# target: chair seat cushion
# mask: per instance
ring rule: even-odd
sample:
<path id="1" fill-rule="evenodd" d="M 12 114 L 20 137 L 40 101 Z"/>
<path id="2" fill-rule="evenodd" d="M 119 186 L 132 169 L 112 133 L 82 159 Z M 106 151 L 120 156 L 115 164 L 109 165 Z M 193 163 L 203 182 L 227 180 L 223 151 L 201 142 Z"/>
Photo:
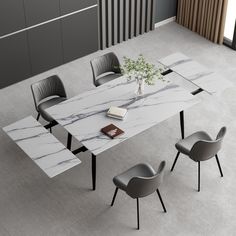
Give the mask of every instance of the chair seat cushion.
<path id="1" fill-rule="evenodd" d="M 55 97 L 39 104 L 38 107 L 39 112 L 42 117 L 47 121 L 49 122 L 53 121 L 53 118 L 45 111 L 46 109 L 62 102 L 66 100 L 66 98 L 64 97 Z"/>
<path id="2" fill-rule="evenodd" d="M 211 137 L 205 132 L 201 131 L 199 131 L 181 140 L 177 143 L 176 143 L 175 147 L 176 147 L 178 151 L 186 155 L 190 155 L 189 154 L 192 148 L 195 143 L 201 140 L 212 141 Z"/>
<path id="3" fill-rule="evenodd" d="M 108 74 L 97 79 L 95 83 L 96 83 L 96 86 L 99 86 L 105 83 L 113 80 L 117 78 L 122 76 L 122 74 L 118 73 L 111 73 L 113 74 Z"/>
<path id="4" fill-rule="evenodd" d="M 151 177 L 155 175 L 156 173 L 155 171 L 150 165 L 145 163 L 141 163 L 131 168 L 117 176 L 116 175 L 113 179 L 114 184 L 119 188 L 125 191 L 130 180 L 134 177 Z"/>

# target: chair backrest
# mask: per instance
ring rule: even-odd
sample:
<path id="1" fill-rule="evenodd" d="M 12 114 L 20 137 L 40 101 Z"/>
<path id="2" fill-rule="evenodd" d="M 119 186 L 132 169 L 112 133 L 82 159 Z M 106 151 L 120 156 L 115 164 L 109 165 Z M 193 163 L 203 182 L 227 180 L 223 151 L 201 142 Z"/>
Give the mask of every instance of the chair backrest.
<path id="1" fill-rule="evenodd" d="M 154 176 L 150 177 L 142 177 L 136 176 L 138 177 L 133 177 L 129 182 L 127 186 L 126 193 L 133 198 L 138 198 L 147 196 L 156 191 L 160 185 L 163 181 L 164 170 L 165 166 L 165 161 L 162 161 L 159 166 L 158 170 Z"/>
<path id="2" fill-rule="evenodd" d="M 66 94 L 64 86 L 61 80 L 57 75 L 54 75 L 47 78 L 37 82 L 31 85 L 31 88 L 33 96 L 36 109 L 38 112 L 38 106 L 42 100 L 47 98 L 53 96 L 65 97 L 66 99 Z"/>
<path id="3" fill-rule="evenodd" d="M 90 61 L 92 69 L 93 75 L 94 84 L 96 84 L 96 80 L 99 76 L 108 72 L 119 73 L 121 73 L 119 60 L 118 59 L 116 55 L 112 52 L 105 54 L 94 59 Z"/>
<path id="4" fill-rule="evenodd" d="M 192 160 L 197 161 L 204 161 L 209 159 L 213 157 L 218 153 L 221 148 L 224 136 L 225 136 L 226 132 L 226 127 L 222 127 L 218 133 L 216 139 L 216 140 L 211 141 L 201 140 L 195 143 L 192 148 L 189 155 Z"/>

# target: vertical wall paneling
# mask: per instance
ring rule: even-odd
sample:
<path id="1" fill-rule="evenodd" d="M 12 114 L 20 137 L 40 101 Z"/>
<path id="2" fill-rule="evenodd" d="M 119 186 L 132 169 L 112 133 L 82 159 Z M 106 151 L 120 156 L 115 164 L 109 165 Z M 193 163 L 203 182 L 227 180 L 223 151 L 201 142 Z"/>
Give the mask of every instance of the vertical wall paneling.
<path id="1" fill-rule="evenodd" d="M 125 41 L 128 40 L 129 34 L 129 22 L 130 16 L 129 18 L 130 12 L 130 8 L 129 10 L 130 5 L 129 0 L 125 0 L 124 13 L 125 24 L 124 25 L 125 29 L 124 30 L 124 39 Z"/>
<path id="2" fill-rule="evenodd" d="M 150 29 L 151 22 L 152 6 L 151 7 L 152 0 L 147 0 L 146 5 L 146 21 L 145 32 L 148 32 Z"/>
<path id="3" fill-rule="evenodd" d="M 106 20 L 106 2 L 103 0 L 99 0 L 99 22 L 100 20 L 99 24 L 100 30 L 99 28 L 100 36 L 100 48 L 105 48 L 106 46 L 106 37 L 107 33 Z"/>
<path id="4" fill-rule="evenodd" d="M 124 11 L 123 13 L 124 5 L 124 1 L 126 0 L 119 0 L 119 7 L 118 5 L 119 13 L 119 28 L 118 26 L 119 34 L 119 43 L 123 42 L 124 38 L 124 15 L 123 17 Z"/>
<path id="5" fill-rule="evenodd" d="M 112 22 L 113 22 L 112 17 L 113 17 L 112 14 L 112 0 L 107 0 L 107 14 L 106 12 L 107 16 L 107 34 L 108 32 L 107 41 L 107 47 L 110 47 L 112 44 L 112 27 L 113 29 Z"/>
<path id="6" fill-rule="evenodd" d="M 141 19 L 140 21 L 141 18 L 141 0 L 136 0 L 136 25 L 135 36 L 137 36 L 141 33 L 140 28 Z"/>
<path id="7" fill-rule="evenodd" d="M 99 23 L 101 35 L 101 41 L 100 48 L 103 49 L 106 47 L 117 44 L 119 42 L 125 41 L 139 35 L 154 29 L 155 5 L 155 0 L 99 0 L 99 10 L 100 18 L 99 16 L 100 23 Z"/>
<path id="8" fill-rule="evenodd" d="M 152 4 L 151 19 L 151 30 L 154 30 L 155 26 L 155 15 L 156 11 L 155 13 L 156 5 L 156 0 L 152 0 Z"/>
<path id="9" fill-rule="evenodd" d="M 101 37 L 102 31 L 102 24 L 101 26 L 102 21 L 101 16 L 101 11 L 100 9 L 101 5 L 99 2 L 97 9 L 99 10 L 97 10 L 98 20 L 98 29 L 101 29 L 99 30 L 98 31 L 98 48 L 102 48 L 102 35 Z M 98 2 L 102 1 L 100 0 L 98 0 Z"/>
<path id="10" fill-rule="evenodd" d="M 119 37 L 118 32 L 118 28 L 119 24 L 118 17 L 119 12 L 118 7 L 119 7 L 118 2 L 118 0 L 112 0 L 113 7 L 112 8 L 113 10 L 112 11 L 113 15 L 112 20 L 113 26 L 112 33 L 113 31 L 112 42 L 113 45 L 117 44 L 119 39 L 117 38 Z"/>
<path id="11" fill-rule="evenodd" d="M 141 0 L 141 34 L 144 34 L 145 30 L 146 22 L 146 4 L 147 0 Z"/>
<path id="12" fill-rule="evenodd" d="M 135 1 L 137 0 L 130 0 L 130 9 L 129 7 L 130 11 L 130 13 L 129 26 L 130 24 L 129 29 L 130 27 L 129 34 L 129 38 L 133 38 L 134 37 L 135 21 Z"/>

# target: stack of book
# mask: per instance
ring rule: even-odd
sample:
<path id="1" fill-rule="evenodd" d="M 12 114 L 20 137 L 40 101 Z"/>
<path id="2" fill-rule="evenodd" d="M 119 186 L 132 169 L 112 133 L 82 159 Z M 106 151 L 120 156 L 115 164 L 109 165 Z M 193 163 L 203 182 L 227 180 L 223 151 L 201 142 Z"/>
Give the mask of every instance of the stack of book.
<path id="1" fill-rule="evenodd" d="M 123 120 L 125 117 L 127 113 L 127 109 L 113 106 L 107 111 L 107 116 L 118 119 Z"/>

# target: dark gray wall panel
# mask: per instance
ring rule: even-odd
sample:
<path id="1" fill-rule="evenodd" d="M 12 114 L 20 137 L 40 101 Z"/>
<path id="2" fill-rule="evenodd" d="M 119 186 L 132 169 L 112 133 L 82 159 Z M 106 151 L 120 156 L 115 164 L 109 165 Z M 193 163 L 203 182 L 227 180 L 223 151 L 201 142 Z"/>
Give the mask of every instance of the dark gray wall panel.
<path id="1" fill-rule="evenodd" d="M 43 22 L 57 17 L 61 14 L 58 13 L 60 12 L 59 7 L 59 0 L 24 0 L 25 4 L 26 19 L 26 23 L 28 27 L 29 26 Z"/>
<path id="2" fill-rule="evenodd" d="M 101 41 L 100 47 L 102 48 L 106 48 L 106 44 L 107 40 L 105 40 L 107 33 L 106 16 L 106 4 L 104 0 L 100 0 L 99 2 L 100 12 L 100 20 L 99 18 L 100 22 L 100 43 Z"/>
<path id="3" fill-rule="evenodd" d="M 156 0 L 156 15 L 155 19 L 156 23 L 167 19 L 171 17 L 176 16 L 177 10 L 177 0 Z"/>
<path id="4" fill-rule="evenodd" d="M 0 0 L 0 36 L 2 36 L 6 34 L 11 33 L 20 29 L 24 28 L 25 26 L 24 9 L 23 0 Z"/>
<path id="5" fill-rule="evenodd" d="M 60 0 L 61 12 L 62 15 L 75 11 L 88 7 L 92 5 L 97 4 L 97 0 Z"/>
<path id="6" fill-rule="evenodd" d="M 119 0 L 119 30 L 118 28 L 119 32 L 119 43 L 123 42 L 124 38 L 124 13 L 123 11 L 125 2 L 124 1 L 126 0 Z"/>
<path id="7" fill-rule="evenodd" d="M 101 38 L 102 44 L 100 44 L 101 48 L 99 49 L 104 49 L 105 44 L 107 48 L 119 42 L 125 41 L 139 35 L 154 29 L 154 18 L 155 14 L 154 7 L 155 7 L 154 0 L 103 0 L 105 1 L 100 0 L 99 11 L 100 16 L 106 16 L 104 17 L 100 17 L 100 31 L 102 31 Z M 106 27 L 106 31 L 104 31 L 104 26 Z"/>
<path id="8" fill-rule="evenodd" d="M 30 66 L 28 50 L 27 45 L 27 40 L 26 33 L 21 33 L 16 35 L 0 40 L 0 75 L 0 88 L 1 88 L 5 87 L 14 83 L 16 83 L 30 76 Z"/>
<path id="9" fill-rule="evenodd" d="M 63 38 L 64 58 L 65 62 L 67 62 L 77 58 L 81 57 L 98 50 L 98 27 L 97 8 L 93 8 L 75 15 L 62 19 L 62 30 Z"/>
<path id="10" fill-rule="evenodd" d="M 146 20 L 146 10 L 147 6 L 146 5 L 147 1 L 145 0 L 141 0 L 141 23 L 140 23 L 141 25 L 140 30 L 141 34 L 144 34 L 145 30 Z"/>
<path id="11" fill-rule="evenodd" d="M 113 17 L 112 12 L 112 2 L 111 0 L 107 0 L 107 4 L 106 2 L 107 8 L 107 14 L 106 12 L 107 17 L 106 21 L 107 25 L 107 47 L 110 47 L 112 44 L 112 32 L 113 26 L 112 21 Z"/>
<path id="12" fill-rule="evenodd" d="M 135 36 L 138 36 L 140 34 L 140 30 L 141 26 L 140 28 L 141 18 L 141 0 L 136 0 L 136 20 L 135 18 L 136 23 Z"/>
<path id="13" fill-rule="evenodd" d="M 147 33 L 150 29 L 151 15 L 152 11 L 151 6 L 152 8 L 152 0 L 146 0 L 146 26 L 145 30 Z"/>
<path id="14" fill-rule="evenodd" d="M 30 30 L 28 33 L 30 53 L 31 62 L 32 66 L 32 73 L 35 74 L 40 73 L 49 69 L 60 65 L 63 63 L 62 48 L 61 35 L 60 26 L 60 22 L 56 21 Z"/>
<path id="15" fill-rule="evenodd" d="M 129 26 L 130 30 L 129 31 L 129 38 L 133 38 L 134 37 L 135 29 L 135 5 L 136 0 L 130 0 L 130 13 Z"/>
<path id="16" fill-rule="evenodd" d="M 130 26 L 129 22 L 130 20 L 130 6 L 129 1 L 125 0 L 124 11 L 124 41 L 128 40 L 129 36 Z"/>
<path id="17" fill-rule="evenodd" d="M 112 1 L 113 7 L 112 6 L 113 10 L 113 28 L 112 30 L 113 32 L 112 35 L 113 33 L 112 38 L 112 44 L 114 45 L 118 43 L 118 23 L 119 19 L 118 17 L 119 9 L 118 0 L 114 0 Z"/>
<path id="18" fill-rule="evenodd" d="M 156 0 L 152 0 L 152 5 L 151 20 L 151 29 L 154 30 L 155 28 L 156 19 L 155 21 L 156 14 Z"/>

